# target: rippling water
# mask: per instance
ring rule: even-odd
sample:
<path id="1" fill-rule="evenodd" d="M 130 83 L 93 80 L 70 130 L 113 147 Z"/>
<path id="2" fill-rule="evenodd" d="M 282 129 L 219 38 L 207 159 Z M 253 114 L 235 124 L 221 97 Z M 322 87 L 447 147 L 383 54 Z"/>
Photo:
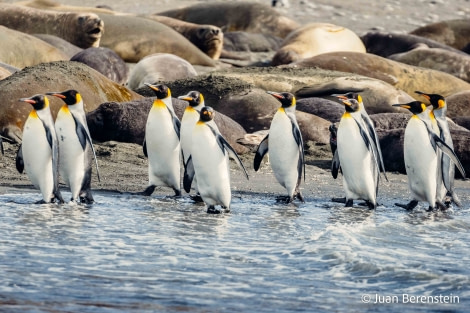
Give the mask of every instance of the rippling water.
<path id="1" fill-rule="evenodd" d="M 470 208 L 459 209 L 446 213 L 428 213 L 421 211 L 409 214 L 394 207 L 380 206 L 374 213 L 359 207 L 347 209 L 328 202 L 311 199 L 300 205 L 279 205 L 259 194 L 234 194 L 232 213 L 219 215 L 207 215 L 204 208 L 186 199 L 152 198 L 105 193 L 95 195 L 97 203 L 91 207 L 75 205 L 31 205 L 39 197 L 35 192 L 0 195 L 0 312 L 300 312 L 346 311 L 351 312 L 402 312 L 406 310 L 428 312 L 464 312 L 470 303 Z M 434 295 L 453 296 L 452 303 L 403 303 L 403 294 L 410 296 Z M 388 299 L 400 303 L 374 304 L 377 294 L 383 303 Z"/>

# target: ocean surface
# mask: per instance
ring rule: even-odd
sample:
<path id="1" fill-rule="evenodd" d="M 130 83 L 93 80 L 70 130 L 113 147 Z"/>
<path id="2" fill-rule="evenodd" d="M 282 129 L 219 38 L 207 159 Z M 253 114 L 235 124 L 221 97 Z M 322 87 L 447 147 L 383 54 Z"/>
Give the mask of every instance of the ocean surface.
<path id="1" fill-rule="evenodd" d="M 381 205 L 374 212 L 362 207 L 346 208 L 323 199 L 308 198 L 306 203 L 285 205 L 259 194 L 234 193 L 231 213 L 216 215 L 207 214 L 204 206 L 195 204 L 187 198 L 143 197 L 109 193 L 94 194 L 96 202 L 93 206 L 33 204 L 40 196 L 37 192 L 0 194 L 0 312 L 444 312 L 467 312 L 470 304 L 470 213 L 468 195 L 463 197 L 465 208 L 430 214 L 421 209 L 408 213 L 393 206 Z"/>

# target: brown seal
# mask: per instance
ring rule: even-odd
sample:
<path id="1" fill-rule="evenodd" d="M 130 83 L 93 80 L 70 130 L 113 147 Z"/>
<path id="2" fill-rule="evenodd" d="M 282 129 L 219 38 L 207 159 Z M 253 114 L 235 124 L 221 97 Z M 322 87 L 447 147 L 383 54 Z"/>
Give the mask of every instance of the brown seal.
<path id="1" fill-rule="evenodd" d="M 220 27 L 224 32 L 241 31 L 269 34 L 284 38 L 292 31 L 300 26 L 298 23 L 280 13 L 274 9 L 264 4 L 243 1 L 229 2 L 210 2 L 197 4 L 177 9 L 158 12 L 155 14 L 166 16 L 193 23 L 214 25 Z"/>
<path id="2" fill-rule="evenodd" d="M 458 53 L 446 49 L 436 48 L 430 48 L 424 44 L 419 44 L 417 47 L 409 51 L 391 55 L 387 58 L 406 64 L 441 71 L 450 74 L 467 82 L 470 82 L 470 55 L 462 53 Z"/>
<path id="3" fill-rule="evenodd" d="M 276 65 L 287 64 L 324 53 L 335 51 L 343 51 L 366 52 L 365 47 L 360 38 L 354 32 L 347 28 L 333 24 L 323 23 L 310 23 L 299 28 L 290 33 L 284 40 L 274 56 L 272 60 L 272 65 Z"/>
<path id="4" fill-rule="evenodd" d="M 43 34 L 33 34 L 33 36 L 42 40 L 55 47 L 67 55 L 69 60 L 72 56 L 85 49 L 80 48 L 61 38 L 53 35 Z"/>
<path id="5" fill-rule="evenodd" d="M 197 76 L 195 68 L 187 61 L 173 54 L 162 53 L 158 53 L 147 56 L 140 61 L 131 69 L 127 83 L 127 87 L 133 90 L 142 87 L 147 83 L 154 84 L 158 82 L 167 81 L 165 82 Z"/>
<path id="6" fill-rule="evenodd" d="M 224 39 L 224 35 L 222 31 L 219 27 L 212 25 L 203 25 L 187 22 L 169 17 L 157 15 L 144 15 L 143 17 L 151 19 L 170 27 L 181 34 L 202 51 L 210 57 L 215 60 L 219 59 L 222 51 Z"/>
<path id="7" fill-rule="evenodd" d="M 68 56 L 58 49 L 43 41 L 31 35 L 5 27 L 0 25 L 0 42 L 2 43 L 0 46 L 0 60 L 5 63 L 18 68 L 22 68 L 29 66 L 36 65 L 40 63 L 62 60 L 67 60 Z"/>
<path id="8" fill-rule="evenodd" d="M 119 84 L 124 85 L 128 79 L 129 73 L 129 69 L 127 64 L 115 52 L 110 49 L 102 47 L 92 47 L 83 50 L 74 55 L 70 60 L 73 61 L 80 62 L 87 65 L 96 70 L 111 80 Z"/>
<path id="9" fill-rule="evenodd" d="M 88 66 L 78 62 L 66 61 L 59 61 L 55 62 L 45 63 L 23 69 L 0 81 L 0 122 L 0 135 L 17 142 L 21 141 L 23 125 L 31 109 L 31 108 L 17 101 L 18 99 L 36 94 L 72 89 L 79 91 L 82 96 L 86 112 L 95 109 L 99 104 L 109 101 L 128 101 L 134 99 L 141 99 L 141 96 L 122 86 L 110 80 Z M 63 101 L 52 96 L 50 99 L 51 110 L 54 116 L 63 105 Z"/>
<path id="10" fill-rule="evenodd" d="M 418 28 L 410 32 L 411 34 L 423 37 L 434 40 L 443 44 L 450 46 L 459 50 L 467 50 L 470 46 L 470 19 L 456 19 L 454 20 L 443 21 L 426 25 Z"/>
<path id="11" fill-rule="evenodd" d="M 464 90 L 470 90 L 470 84 L 449 74 L 440 71 L 413 66 L 398 62 L 369 53 L 348 52 L 332 52 L 319 55 L 288 65 L 296 68 L 309 67 L 316 67 L 330 70 L 354 73 L 382 80 L 401 90 L 406 92 L 418 100 L 423 100 L 414 92 L 417 90 L 430 90 L 445 97 Z"/>
<path id="12" fill-rule="evenodd" d="M 121 103 L 111 102 L 104 103 L 94 110 L 87 114 L 87 121 L 91 135 L 93 139 L 102 142 L 111 140 L 115 141 L 142 144 L 144 140 L 147 117 L 155 97 L 150 97 L 144 99 Z M 240 125 L 230 118 L 223 114 L 217 113 L 214 120 L 220 131 L 237 153 L 241 154 L 247 152 L 249 149 L 237 143 L 237 139 L 245 137 L 246 132 Z M 176 115 L 181 119 L 188 102 L 176 98 L 172 98 L 173 105 Z"/>
<path id="13" fill-rule="evenodd" d="M 12 29 L 31 34 L 38 33 L 51 34 L 62 38 L 81 48 L 95 47 L 99 46 L 102 33 L 103 33 L 103 22 L 95 13 L 79 13 L 57 12 L 46 10 L 41 10 L 13 4 L 0 3 L 0 24 Z"/>

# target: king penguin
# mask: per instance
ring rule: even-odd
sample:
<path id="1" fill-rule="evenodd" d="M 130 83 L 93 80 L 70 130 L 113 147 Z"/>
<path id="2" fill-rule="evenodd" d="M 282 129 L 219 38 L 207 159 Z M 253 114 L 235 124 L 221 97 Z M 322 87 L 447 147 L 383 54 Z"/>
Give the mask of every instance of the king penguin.
<path id="1" fill-rule="evenodd" d="M 215 113 L 212 107 L 206 106 L 200 109 L 200 118 L 193 128 L 191 142 L 191 154 L 188 158 L 188 162 L 185 170 L 183 186 L 188 193 L 193 175 L 197 180 L 198 188 L 200 195 L 207 206 L 207 213 L 221 213 L 214 206 L 220 205 L 224 208 L 226 212 L 230 211 L 231 198 L 229 157 L 233 158 L 242 169 L 248 180 L 248 175 L 244 166 L 234 150 L 217 129 L 213 120 Z"/>
<path id="2" fill-rule="evenodd" d="M 92 154 L 94 156 L 98 179 L 100 179 L 96 155 L 92 142 L 86 119 L 83 100 L 80 93 L 75 90 L 69 90 L 62 92 L 48 92 L 47 95 L 51 95 L 60 98 L 65 103 L 58 112 L 55 123 L 55 127 L 57 134 L 60 152 L 59 167 L 59 172 L 62 178 L 69 187 L 72 195 L 71 200 L 78 203 L 92 204 L 94 201 L 91 190 L 92 166 Z"/>
<path id="3" fill-rule="evenodd" d="M 444 202 L 448 206 L 452 201 L 459 207 L 461 207 L 461 203 L 454 189 L 455 166 L 446 154 L 441 153 L 441 161 L 440 165 L 441 175 L 437 175 L 442 177 L 442 181 L 438 181 L 437 192 L 438 199 Z M 444 97 L 437 94 L 428 94 L 418 91 L 414 91 L 429 100 L 433 108 L 431 113 L 436 121 L 434 130 L 439 136 L 450 148 L 454 148 L 452 139 L 449 128 L 448 122 L 446 117 L 447 109 L 447 105 Z M 445 201 L 446 194 L 450 196 L 450 201 Z"/>
<path id="4" fill-rule="evenodd" d="M 342 101 L 345 107 L 345 111 L 340 121 L 337 132 L 337 149 L 334 156 L 332 164 L 332 173 L 334 178 L 336 178 L 340 166 L 343 174 L 343 185 L 346 195 L 345 203 L 347 207 L 353 206 L 353 200 L 360 199 L 365 200 L 370 210 L 377 208 L 377 199 L 379 180 L 379 173 L 381 156 L 380 147 L 374 128 L 363 106 L 361 96 L 336 95 Z"/>
<path id="5" fill-rule="evenodd" d="M 157 85 L 145 84 L 155 92 L 157 98 L 155 99 L 148 115 L 146 126 L 143 148 L 144 154 L 148 157 L 149 161 L 148 171 L 149 175 L 149 186 L 141 193 L 149 197 L 157 186 L 167 186 L 173 188 L 176 197 L 181 196 L 180 153 L 181 155 L 180 140 L 180 130 L 181 124 L 174 111 L 170 89 L 165 85 L 159 84 Z"/>
<path id="6" fill-rule="evenodd" d="M 287 92 L 281 93 L 268 91 L 268 93 L 275 97 L 281 104 L 274 116 L 271 123 L 268 135 L 261 141 L 257 149 L 254 160 L 254 168 L 257 172 L 264 156 L 269 150 L 269 158 L 272 170 L 277 180 L 287 191 L 287 196 L 282 196 L 277 198 L 278 201 L 283 201 L 290 203 L 296 198 L 303 202 L 303 197 L 299 189 L 302 177 L 305 176 L 304 149 L 302 137 L 295 115 L 296 104 L 296 100 L 293 94 Z"/>
<path id="7" fill-rule="evenodd" d="M 442 209 L 446 208 L 442 202 L 437 198 L 438 148 L 444 153 L 448 155 L 461 172 L 464 178 L 465 174 L 463 167 L 452 149 L 433 131 L 430 110 L 425 104 L 419 101 L 415 101 L 405 104 L 395 104 L 392 106 L 399 106 L 410 110 L 413 114 L 406 126 L 404 138 L 404 158 L 410 192 L 411 192 L 412 199 L 407 205 L 396 203 L 397 206 L 410 210 L 414 209 L 420 201 L 426 201 L 429 206 L 428 210 L 434 210 L 437 204 Z"/>
<path id="8" fill-rule="evenodd" d="M 41 191 L 43 199 L 37 203 L 50 203 L 56 200 L 60 203 L 64 202 L 58 186 L 58 163 L 59 149 L 54 124 L 49 105 L 49 101 L 47 97 L 39 94 L 28 98 L 23 98 L 19 101 L 30 103 L 33 107 L 24 125 L 23 131 L 22 144 L 18 152 L 22 159 L 21 166 L 23 166 L 33 185 Z M 20 173 L 23 171 L 23 167 L 18 167 L 19 163 L 17 158 L 17 168 Z"/>
<path id="9" fill-rule="evenodd" d="M 205 105 L 204 97 L 200 92 L 196 91 L 191 91 L 187 94 L 177 98 L 179 99 L 187 101 L 189 105 L 186 107 L 181 120 L 181 135 L 180 140 L 181 144 L 181 148 L 183 156 L 183 164 L 186 172 L 186 168 L 189 157 L 191 155 L 192 139 L 192 133 L 195 125 L 198 121 L 200 117 L 200 111 Z M 193 183 L 197 194 L 195 196 L 191 196 L 192 199 L 197 202 L 202 202 L 203 200 L 199 195 L 198 191 L 197 182 L 197 178 L 195 178 L 194 182 L 187 182 L 191 185 Z M 218 129 L 214 122 L 213 127 Z"/>

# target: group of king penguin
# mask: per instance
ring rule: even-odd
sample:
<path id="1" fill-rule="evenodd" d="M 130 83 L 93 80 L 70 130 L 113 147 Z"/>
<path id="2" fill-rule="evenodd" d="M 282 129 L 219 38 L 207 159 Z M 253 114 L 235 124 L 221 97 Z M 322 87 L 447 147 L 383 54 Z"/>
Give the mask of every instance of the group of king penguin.
<path id="1" fill-rule="evenodd" d="M 144 155 L 148 158 L 148 186 L 140 195 L 150 196 L 157 186 L 171 187 L 177 197 L 181 195 L 181 160 L 184 168 L 183 187 L 188 194 L 194 186 L 195 194 L 190 196 L 193 200 L 205 202 L 208 213 L 221 213 L 217 206 L 226 212 L 230 211 L 231 197 L 229 157 L 233 159 L 248 177 L 246 169 L 234 150 L 221 134 L 214 121 L 215 111 L 205 104 L 203 95 L 196 90 L 178 98 L 188 102 L 181 120 L 175 115 L 170 88 L 162 84 L 146 84 L 156 95 L 148 115 L 143 146 Z M 43 198 L 40 202 L 64 202 L 58 186 L 59 174 L 70 188 L 72 202 L 93 203 L 91 184 L 93 156 L 95 161 L 98 178 L 99 172 L 96 155 L 88 128 L 81 95 L 75 89 L 62 92 L 53 92 L 20 99 L 20 101 L 30 103 L 33 107 L 24 125 L 23 138 L 16 160 L 17 169 L 21 173 L 25 169 L 33 185 L 41 191 Z M 410 211 L 421 201 L 427 202 L 430 210 L 447 208 L 451 202 L 461 205 L 454 189 L 455 166 L 465 178 L 465 171 L 454 151 L 446 116 L 446 102 L 442 96 L 415 91 L 431 103 L 429 107 L 420 101 L 393 105 L 408 109 L 413 114 L 406 127 L 404 138 L 404 158 L 412 200 L 407 204 L 395 204 Z M 332 94 L 343 103 L 345 110 L 338 127 L 330 127 L 332 138 L 331 144 L 333 155 L 331 171 L 334 178 L 342 173 L 345 198 L 332 198 L 350 208 L 355 200 L 363 200 L 369 209 L 376 209 L 381 171 L 387 181 L 379 140 L 372 121 L 366 112 L 362 98 L 359 93 Z M 296 100 L 292 93 L 267 91 L 282 104 L 273 117 L 268 134 L 260 143 L 255 154 L 253 166 L 255 171 L 259 170 L 263 157 L 269 152 L 270 164 L 276 180 L 287 190 L 287 195 L 278 197 L 278 201 L 289 203 L 297 199 L 304 201 L 300 188 L 301 180 L 305 178 L 305 163 L 303 139 L 295 116 Z M 54 124 L 47 95 L 61 98 L 65 103 L 58 113 Z M 3 154 L 3 145 L 0 136 L 0 147 Z"/>
<path id="2" fill-rule="evenodd" d="M 38 94 L 28 98 L 23 98 L 19 101 L 31 104 L 33 108 L 24 124 L 22 141 L 16 157 L 16 168 L 21 173 L 25 170 L 33 185 L 41 191 L 43 197 L 38 203 L 49 203 L 53 202 L 64 203 L 59 187 L 59 174 L 70 188 L 71 194 L 71 201 L 89 204 L 94 202 L 91 190 L 92 162 L 92 154 L 94 158 L 99 180 L 99 171 L 94 148 L 86 120 L 83 101 L 80 93 L 75 90 L 69 90 L 62 92 L 49 92 L 45 94 Z M 47 95 L 58 97 L 64 101 L 64 105 L 60 109 L 54 122 L 51 112 Z"/>

